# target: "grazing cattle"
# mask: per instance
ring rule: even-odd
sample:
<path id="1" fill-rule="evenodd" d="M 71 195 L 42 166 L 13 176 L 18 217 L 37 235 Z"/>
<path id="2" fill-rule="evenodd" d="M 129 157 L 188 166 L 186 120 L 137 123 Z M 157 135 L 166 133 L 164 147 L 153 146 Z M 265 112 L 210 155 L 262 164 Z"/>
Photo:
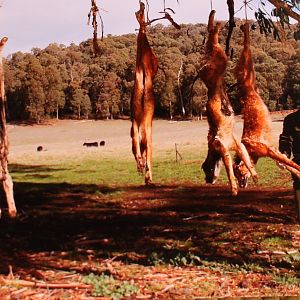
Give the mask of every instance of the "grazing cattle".
<path id="1" fill-rule="evenodd" d="M 6 43 L 8 39 L 5 37 L 0 40 L 0 151 L 1 155 L 0 156 L 1 166 L 0 170 L 1 174 L 0 177 L 2 181 L 8 207 L 8 212 L 11 217 L 16 217 L 17 212 L 14 200 L 13 189 L 13 182 L 11 177 L 8 171 L 8 159 L 7 161 L 8 153 L 8 140 L 6 122 L 6 110 L 5 112 L 6 105 L 6 101 L 4 83 L 4 74 L 2 56 L 3 50 Z M 1 215 L 1 209 L 0 211 L 0 217 Z"/>
<path id="2" fill-rule="evenodd" d="M 256 173 L 250 162 L 249 156 L 245 148 L 237 139 L 233 134 L 234 114 L 226 92 L 224 86 L 224 75 L 226 68 L 228 59 L 224 51 L 218 42 L 219 32 L 221 28 L 221 23 L 214 24 L 215 11 L 211 11 L 208 23 L 208 38 L 206 44 L 206 52 L 203 65 L 199 72 L 200 77 L 208 89 L 208 101 L 206 107 L 209 127 L 208 138 L 208 152 L 207 157 L 202 166 L 206 176 L 206 183 L 214 183 L 219 175 L 222 158 L 230 182 L 231 188 L 231 193 L 235 196 L 238 192 L 238 188 L 232 165 L 232 159 L 229 151 L 234 150 L 237 154 L 245 163 L 255 180 L 256 178 Z"/>
<path id="3" fill-rule="evenodd" d="M 251 162 L 255 165 L 260 157 L 269 157 L 281 164 L 287 169 L 300 178 L 300 166 L 275 149 L 270 146 L 271 142 L 271 118 L 267 107 L 261 98 L 255 82 L 255 75 L 250 46 L 250 40 L 249 23 L 247 22 L 242 27 L 244 35 L 243 49 L 239 60 L 235 70 L 235 75 L 237 82 L 239 98 L 242 108 L 244 120 L 244 124 L 241 142 L 244 144 L 250 156 Z M 238 159 L 237 159 L 234 167 L 235 173 L 241 187 L 246 187 L 250 175 L 244 163 Z"/>
<path id="4" fill-rule="evenodd" d="M 87 142 L 83 143 L 83 146 L 90 147 L 98 147 L 98 142 Z"/>
<path id="5" fill-rule="evenodd" d="M 158 61 L 149 44 L 146 33 L 147 24 L 145 21 L 145 4 L 140 1 L 140 10 L 136 14 L 137 22 L 138 20 L 140 26 L 137 41 L 137 52 L 134 88 L 131 100 L 131 117 L 132 125 L 131 129 L 132 149 L 133 154 L 137 163 L 137 170 L 142 174 L 145 168 L 145 184 L 152 184 L 152 172 L 151 168 L 152 162 L 152 123 L 154 111 L 153 81 L 158 69 Z"/>
<path id="6" fill-rule="evenodd" d="M 99 145 L 101 146 L 105 146 L 105 141 L 100 141 Z"/>

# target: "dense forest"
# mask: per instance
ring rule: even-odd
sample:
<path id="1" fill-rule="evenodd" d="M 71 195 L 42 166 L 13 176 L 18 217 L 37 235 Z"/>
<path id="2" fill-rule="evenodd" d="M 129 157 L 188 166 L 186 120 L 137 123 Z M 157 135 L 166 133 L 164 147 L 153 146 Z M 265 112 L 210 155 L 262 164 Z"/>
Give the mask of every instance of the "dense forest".
<path id="1" fill-rule="evenodd" d="M 8 110 L 8 120 L 14 120 L 40 122 L 45 119 L 52 118 L 117 118 L 130 116 L 130 101 L 134 80 L 134 75 L 136 48 L 136 33 L 119 36 L 113 36 L 109 35 L 99 42 L 101 53 L 95 57 L 91 40 L 84 41 L 79 45 L 72 44 L 68 46 L 56 44 L 51 44 L 44 49 L 33 48 L 31 53 L 16 52 L 5 59 L 5 75 Z M 179 30 L 159 24 L 148 29 L 148 35 L 149 41 L 159 59 L 160 66 L 155 81 L 156 117 L 171 118 L 177 116 L 198 116 L 205 112 L 206 94 L 206 89 L 200 80 L 195 81 L 204 51 L 204 44 L 206 33 L 206 24 L 185 25 Z M 286 33 L 281 42 L 274 40 L 272 36 L 263 36 L 253 24 L 252 37 L 252 48 L 255 66 L 257 82 L 261 95 L 271 111 L 293 108 L 300 104 L 300 52 L 299 43 L 294 39 L 293 31 Z M 235 111 L 239 113 L 234 85 L 233 71 L 241 49 L 242 41 L 242 32 L 236 27 L 232 40 L 232 49 L 226 77 L 226 83 Z M 224 45 L 227 31 L 225 25 L 221 35 L 220 43 Z"/>

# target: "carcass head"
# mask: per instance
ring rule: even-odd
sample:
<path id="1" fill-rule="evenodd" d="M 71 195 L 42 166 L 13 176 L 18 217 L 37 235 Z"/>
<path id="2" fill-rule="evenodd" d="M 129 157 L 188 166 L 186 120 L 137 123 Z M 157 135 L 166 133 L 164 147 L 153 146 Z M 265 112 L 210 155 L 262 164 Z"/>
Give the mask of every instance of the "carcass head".
<path id="1" fill-rule="evenodd" d="M 239 185 L 239 187 L 244 188 L 246 188 L 248 184 L 248 181 L 251 175 L 249 171 L 246 167 L 244 163 L 242 162 L 238 162 L 240 163 L 234 163 L 233 166 L 234 173 L 236 178 L 237 178 Z"/>
<path id="2" fill-rule="evenodd" d="M 215 184 L 216 181 L 220 174 L 221 166 L 222 162 L 220 158 L 216 158 L 212 159 L 206 159 L 204 163 L 202 164 L 202 168 L 205 174 L 205 179 L 206 183 Z"/>

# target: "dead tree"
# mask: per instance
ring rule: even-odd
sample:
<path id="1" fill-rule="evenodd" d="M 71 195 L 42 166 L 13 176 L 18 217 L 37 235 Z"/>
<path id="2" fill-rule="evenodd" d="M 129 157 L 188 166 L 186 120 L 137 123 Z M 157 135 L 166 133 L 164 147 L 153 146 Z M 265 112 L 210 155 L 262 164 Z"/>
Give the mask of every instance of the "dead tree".
<path id="1" fill-rule="evenodd" d="M 145 170 L 145 183 L 149 185 L 152 181 L 152 172 L 151 168 L 152 164 L 152 122 L 154 110 L 153 80 L 157 73 L 158 67 L 158 60 L 149 44 L 146 33 L 147 24 L 145 20 L 145 7 L 144 3 L 140 2 L 140 10 L 136 14 L 137 21 L 139 22 L 140 27 L 137 39 L 137 50 L 135 76 L 134 90 L 131 101 L 131 117 L 132 125 L 131 129 L 132 149 L 133 154 L 137 163 L 137 170 L 141 173 Z"/>
<path id="2" fill-rule="evenodd" d="M 202 166 L 206 176 L 206 183 L 214 183 L 219 175 L 221 164 L 221 160 L 223 160 L 231 187 L 231 193 L 235 196 L 238 192 L 238 186 L 234 174 L 231 155 L 229 151 L 234 150 L 237 154 L 245 163 L 255 180 L 257 176 L 256 173 L 250 162 L 249 156 L 244 146 L 238 140 L 233 133 L 234 119 L 234 113 L 224 87 L 224 74 L 226 69 L 228 58 L 218 41 L 221 24 L 219 23 L 214 24 L 215 11 L 211 11 L 208 23 L 208 36 L 206 44 L 206 51 L 203 65 L 199 72 L 199 76 L 207 87 L 208 91 L 208 101 L 206 107 L 209 127 L 208 138 L 208 152 L 207 157 Z"/>
<path id="3" fill-rule="evenodd" d="M 271 147 L 271 118 L 267 107 L 261 98 L 255 82 L 255 75 L 250 46 L 250 42 L 249 23 L 247 22 L 242 27 L 244 35 L 243 49 L 235 70 L 235 76 L 237 80 L 238 93 L 239 93 L 238 97 L 242 108 L 244 120 L 244 124 L 241 143 L 244 144 L 249 154 L 252 164 L 255 165 L 260 157 L 269 157 L 281 164 L 287 169 L 300 178 L 300 166 L 295 163 L 277 150 Z M 237 160 L 234 168 L 235 170 L 235 174 L 241 187 L 246 187 L 250 176 L 249 172 L 245 166 L 244 162 Z"/>
<path id="4" fill-rule="evenodd" d="M 3 186 L 8 206 L 8 212 L 11 217 L 15 217 L 17 212 L 14 200 L 13 191 L 13 184 L 12 179 L 8 171 L 8 141 L 6 121 L 6 103 L 4 83 L 4 77 L 3 60 L 2 55 L 4 46 L 8 39 L 5 37 L 0 40 L 0 78 L 1 82 L 0 93 L 0 118 L 1 116 L 0 125 L 0 148 L 1 170 L 1 179 L 3 183 Z M 1 209 L 0 211 L 0 217 L 1 215 Z"/>

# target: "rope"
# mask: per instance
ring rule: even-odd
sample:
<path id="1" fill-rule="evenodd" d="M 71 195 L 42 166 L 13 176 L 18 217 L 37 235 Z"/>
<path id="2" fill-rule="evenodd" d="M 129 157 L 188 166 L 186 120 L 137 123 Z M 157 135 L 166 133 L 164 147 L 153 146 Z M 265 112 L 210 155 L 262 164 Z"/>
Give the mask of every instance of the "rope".
<path id="1" fill-rule="evenodd" d="M 247 0 L 244 0 L 245 16 L 246 21 L 248 21 L 247 12 Z"/>
<path id="2" fill-rule="evenodd" d="M 213 0 L 210 0 L 211 12 L 213 9 Z"/>
<path id="3" fill-rule="evenodd" d="M 150 7 L 148 1 L 149 0 L 146 0 L 146 20 L 147 18 L 146 23 L 149 23 L 150 19 L 149 18 L 149 11 Z M 141 3 L 141 0 L 140 1 Z"/>

